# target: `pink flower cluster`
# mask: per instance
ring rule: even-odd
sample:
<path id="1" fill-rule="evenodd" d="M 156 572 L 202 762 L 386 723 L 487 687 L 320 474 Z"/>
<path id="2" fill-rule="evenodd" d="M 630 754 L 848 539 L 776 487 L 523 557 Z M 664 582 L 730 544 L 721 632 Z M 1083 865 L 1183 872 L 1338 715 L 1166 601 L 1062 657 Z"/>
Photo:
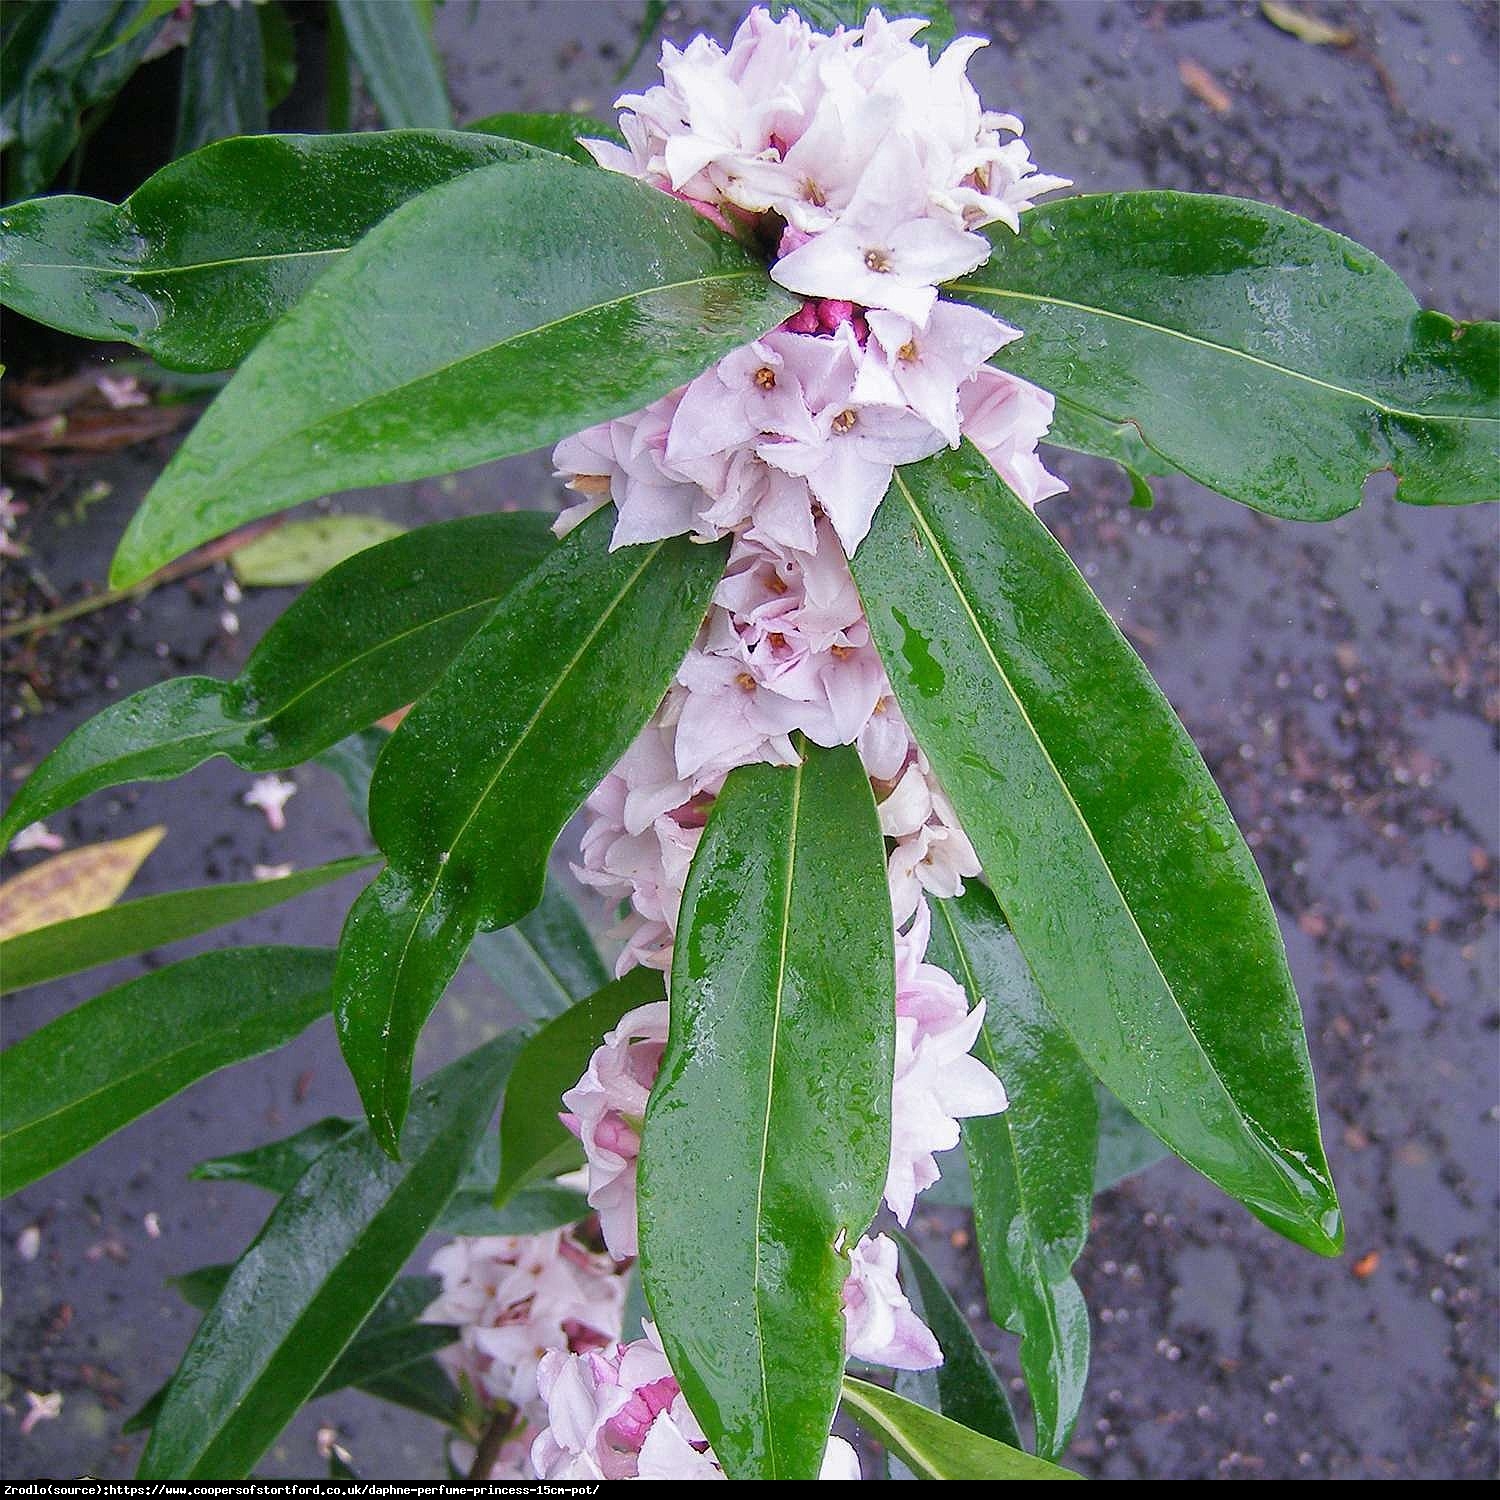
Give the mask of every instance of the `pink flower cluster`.
<path id="1" fill-rule="evenodd" d="M 979 266 L 990 251 L 978 229 L 999 222 L 1014 230 L 1034 197 L 1067 184 L 1035 171 L 1015 117 L 984 111 L 965 71 L 981 40 L 959 38 L 934 59 L 915 39 L 925 23 L 870 14 L 863 28 L 819 35 L 792 13 L 777 21 L 754 9 L 726 49 L 706 38 L 662 50 L 662 84 L 619 100 L 626 147 L 585 141 L 599 163 L 680 197 L 732 235 L 768 251 L 773 279 L 806 300 L 784 324 L 645 409 L 560 442 L 555 469 L 578 499 L 557 521 L 560 534 L 612 502 L 614 548 L 682 535 L 706 542 L 732 536 L 729 560 L 703 628 L 656 715 L 590 799 L 576 874 L 612 903 L 629 903 L 617 973 L 642 964 L 669 971 L 684 884 L 713 799 L 737 766 L 795 763 L 794 732 L 821 746 L 855 744 L 877 795 L 896 930 L 896 1063 L 892 1085 L 892 1148 L 884 1201 L 903 1224 L 939 1172 L 936 1156 L 959 1143 L 959 1119 L 1005 1109 L 1002 1084 L 970 1052 L 984 1017 L 952 977 L 925 960 L 931 922 L 925 896 L 955 896 L 980 867 L 952 807 L 898 710 L 847 563 L 866 536 L 896 468 L 970 440 L 1028 505 L 1061 490 L 1035 452 L 1052 419 L 1052 397 L 986 363 L 1019 333 L 975 308 L 940 299 L 939 286 Z M 550 1328 L 535 1384 L 546 1427 L 531 1444 L 531 1464 L 541 1478 L 722 1478 L 649 1325 L 646 1339 L 623 1345 Z M 636 1172 L 642 1122 L 667 1039 L 668 1005 L 633 1010 L 607 1035 L 562 1103 L 587 1156 L 588 1195 L 612 1255 L 637 1253 Z M 941 1363 L 941 1349 L 899 1288 L 896 1245 L 878 1234 L 851 1247 L 844 1301 L 848 1353 L 875 1363 L 917 1370 Z M 527 1376 L 503 1374 L 501 1320 L 467 1332 L 459 1354 L 502 1400 L 532 1401 Z M 852 1450 L 831 1438 L 823 1477 L 859 1477 Z"/>
<path id="2" fill-rule="evenodd" d="M 652 1324 L 645 1324 L 645 1339 L 579 1354 L 555 1351 L 542 1357 L 538 1380 L 550 1425 L 536 1437 L 530 1454 L 537 1476 L 543 1480 L 662 1479 L 718 1480 L 726 1478 L 674 1379 Z M 858 1480 L 861 1476 L 855 1451 L 840 1438 L 830 1437 L 820 1478 Z"/>
<path id="3" fill-rule="evenodd" d="M 429 1268 L 443 1280 L 440 1295 L 421 1315 L 424 1322 L 459 1326 L 460 1339 L 437 1356 L 484 1406 L 509 1405 L 515 1412 L 515 1424 L 490 1477 L 514 1479 L 533 1478 L 528 1459 L 532 1435 L 546 1420 L 546 1403 L 538 1388 L 538 1363 L 547 1351 L 585 1352 L 612 1344 L 621 1337 L 626 1281 L 614 1259 L 588 1251 L 567 1229 L 538 1235 L 458 1238 L 435 1253 Z"/>

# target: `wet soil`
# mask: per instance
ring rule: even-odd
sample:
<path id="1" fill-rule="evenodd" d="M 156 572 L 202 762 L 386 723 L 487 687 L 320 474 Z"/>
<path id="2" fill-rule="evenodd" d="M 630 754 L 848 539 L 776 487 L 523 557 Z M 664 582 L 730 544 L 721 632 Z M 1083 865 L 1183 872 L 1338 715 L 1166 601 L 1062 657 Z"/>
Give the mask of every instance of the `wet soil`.
<path id="1" fill-rule="evenodd" d="M 1123 1478 L 1484 1478 L 1496 1472 L 1497 948 L 1496 728 L 1500 715 L 1495 513 L 1399 507 L 1378 480 L 1360 511 L 1322 527 L 1268 521 L 1182 480 L 1159 481 L 1154 511 L 1131 510 L 1124 481 L 1104 465 L 1062 458 L 1072 488 L 1045 515 L 1173 699 L 1248 833 L 1279 913 L 1304 1004 L 1331 1157 L 1348 1218 L 1348 1254 L 1326 1262 L 1281 1242 L 1178 1162 L 1164 1163 L 1100 1197 L 1079 1276 L 1093 1313 L 1094 1378 L 1069 1461 L 1088 1475 Z M 1357 33 L 1352 48 L 1313 47 L 1271 26 L 1253 4 L 1035 3 L 958 5 L 962 24 L 995 40 L 971 69 L 989 103 L 1024 115 L 1035 159 L 1088 191 L 1153 185 L 1255 196 L 1310 215 L 1366 243 L 1398 269 L 1424 303 L 1465 316 L 1496 316 L 1497 7 L 1489 3 L 1323 4 L 1322 13 Z M 356 1106 L 326 1024 L 280 1053 L 210 1079 L 4 1206 L 3 1462 L 6 1478 L 128 1475 L 138 1448 L 119 1423 L 169 1374 L 195 1323 L 163 1278 L 240 1253 L 268 1206 L 252 1189 L 184 1181 L 192 1163 Z M 75 725 L 124 693 L 178 672 L 231 674 L 291 594 L 254 590 L 231 606 L 213 570 L 5 653 L 7 787 Z M 137 879 L 136 895 L 249 876 L 256 864 L 309 864 L 365 846 L 332 774 L 304 767 L 281 834 L 239 801 L 250 779 L 219 761 L 175 783 L 107 791 L 52 821 L 72 846 L 164 823 L 169 835 Z M 637 25 L 637 5 L 490 0 L 443 7 L 437 23 L 460 119 L 506 109 L 606 110 Z M 113 544 L 169 449 L 165 440 L 61 466 L 22 529 L 33 557 L 7 570 L 6 611 L 44 606 L 44 583 L 69 600 L 102 579 Z M 315 1475 L 317 1428 L 333 1423 L 367 1476 L 439 1476 L 434 1429 L 356 1396 L 319 1401 L 286 1430 L 260 1472 Z M 338 497 L 337 506 L 415 523 L 492 505 L 551 503 L 545 463 L 529 458 L 446 479 Z M 419 1073 L 507 1024 L 505 1005 L 482 977 L 465 971 L 424 1037 Z M 252 941 L 332 942 L 353 882 L 180 949 Z M 103 988 L 163 961 L 153 956 L 5 1000 L 2 1020 L 11 1041 Z M 917 1215 L 924 1242 L 976 1317 L 983 1293 L 962 1215 L 934 1208 Z M 732 27 L 731 6 L 677 4 L 668 15 L 671 36 Z M 23 1389 L 64 1393 L 62 1417 L 18 1436 Z M 1006 1376 L 1016 1376 L 1014 1339 L 986 1334 Z M 42 1231 L 38 1259 L 18 1258 L 17 1236 L 33 1223 Z"/>

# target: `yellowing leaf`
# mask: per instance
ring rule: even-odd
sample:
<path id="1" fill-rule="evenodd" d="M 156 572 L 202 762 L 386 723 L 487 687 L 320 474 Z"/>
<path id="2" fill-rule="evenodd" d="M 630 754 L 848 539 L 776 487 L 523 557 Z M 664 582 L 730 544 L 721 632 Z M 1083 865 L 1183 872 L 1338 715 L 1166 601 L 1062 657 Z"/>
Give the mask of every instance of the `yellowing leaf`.
<path id="1" fill-rule="evenodd" d="M 123 893 L 139 868 L 167 832 L 162 824 L 128 837 L 66 851 L 38 864 L 0 886 L 0 941 L 55 923 L 83 916 L 111 906 Z"/>
<path id="2" fill-rule="evenodd" d="M 1261 10 L 1264 16 L 1280 29 L 1311 45 L 1350 46 L 1356 41 L 1356 35 L 1351 28 L 1334 26 L 1279 0 L 1261 0 Z"/>
<path id="3" fill-rule="evenodd" d="M 373 545 L 403 533 L 404 528 L 383 518 L 365 515 L 339 514 L 291 523 L 259 537 L 232 553 L 231 562 L 236 578 L 244 586 L 283 586 L 309 583 L 340 562 Z"/>

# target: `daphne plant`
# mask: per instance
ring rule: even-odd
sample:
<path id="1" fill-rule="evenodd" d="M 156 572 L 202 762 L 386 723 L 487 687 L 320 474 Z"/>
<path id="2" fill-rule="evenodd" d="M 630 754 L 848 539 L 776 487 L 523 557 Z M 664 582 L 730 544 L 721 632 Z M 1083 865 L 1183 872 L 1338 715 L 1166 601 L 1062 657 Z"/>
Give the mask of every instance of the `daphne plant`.
<path id="1" fill-rule="evenodd" d="M 328 755 L 368 787 L 368 821 L 385 866 L 350 910 L 338 949 L 221 951 L 157 971 L 48 1024 L 3 1054 L 5 1191 L 24 1187 L 211 1069 L 283 1042 L 329 1009 L 366 1112 L 198 1169 L 281 1195 L 257 1242 L 200 1286 L 206 1317 L 148 1423 L 143 1478 L 220 1479 L 245 1475 L 304 1400 L 347 1383 L 434 1413 L 456 1432 L 449 1459 L 475 1478 L 853 1478 L 860 1461 L 830 1429 L 839 1408 L 918 1476 L 1057 1478 L 1086 1380 L 1089 1320 L 1070 1270 L 1085 1241 L 1103 1120 L 1130 1153 L 1164 1144 L 1278 1233 L 1327 1256 L 1343 1242 L 1297 1002 L 1272 910 L 1251 856 L 1185 729 L 1033 508 L 1062 488 L 1036 452 L 1041 437 L 1153 472 L 1178 471 L 1269 515 L 1321 521 L 1353 509 L 1371 472 L 1393 470 L 1407 504 L 1469 504 L 1497 493 L 1497 328 L 1427 313 L 1369 251 L 1292 215 L 1251 202 L 1165 191 L 1070 197 L 1031 161 L 1018 119 L 982 108 L 941 5 L 911 20 L 825 1 L 751 12 L 730 43 L 663 48 L 661 84 L 620 100 L 619 130 L 569 117 L 503 116 L 460 131 L 231 139 L 174 162 L 120 205 L 56 196 L 5 209 L 0 289 L 10 307 L 85 337 L 127 340 L 179 369 L 238 367 L 132 519 L 112 573 L 125 586 L 223 532 L 329 491 L 435 475 L 549 444 L 572 503 L 557 517 L 511 511 L 430 525 L 359 553 L 306 590 L 231 681 L 183 677 L 144 690 L 73 731 L 13 798 L 4 837 L 106 786 L 178 775 L 216 754 L 259 773 Z M 1035 1424 L 1029 1454 L 988 1358 L 936 1275 L 898 1230 L 872 1230 L 882 1203 L 899 1226 L 938 1183 L 972 1207 L 991 1316 L 1017 1336 Z M 118 909 L 6 945 L 28 982 L 160 943 L 244 910 L 232 887 Z M 497 968 L 530 1021 L 411 1088 L 417 1036 L 467 953 Z M 581 810 L 572 870 L 618 913 L 612 980 L 547 861 Z M 433 1224 L 458 1237 L 436 1256 L 437 1297 L 396 1278 Z M 369 726 L 414 702 L 388 739 Z"/>

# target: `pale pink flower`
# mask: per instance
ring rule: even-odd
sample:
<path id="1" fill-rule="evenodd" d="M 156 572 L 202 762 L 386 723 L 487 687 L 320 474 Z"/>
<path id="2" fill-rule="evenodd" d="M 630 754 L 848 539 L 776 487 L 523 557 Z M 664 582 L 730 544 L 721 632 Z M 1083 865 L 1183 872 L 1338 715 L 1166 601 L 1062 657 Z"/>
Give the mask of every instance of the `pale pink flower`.
<path id="1" fill-rule="evenodd" d="M 65 840 L 59 835 L 51 831 L 44 822 L 38 821 L 22 828 L 12 839 L 9 847 L 13 853 L 29 852 L 37 849 L 53 852 L 61 851 L 65 846 Z"/>
<path id="2" fill-rule="evenodd" d="M 846 1332 L 846 1348 L 849 1356 L 895 1369 L 921 1370 L 943 1364 L 942 1351 L 930 1329 L 915 1312 L 898 1284 L 898 1246 L 885 1235 L 862 1237 L 850 1252 L 850 1271 L 842 1292 Z"/>
<path id="3" fill-rule="evenodd" d="M 249 790 L 243 794 L 241 801 L 246 806 L 258 808 L 263 812 L 270 831 L 282 831 L 286 825 L 284 806 L 297 791 L 295 783 L 272 774 L 256 779 Z"/>
<path id="4" fill-rule="evenodd" d="M 460 1237 L 437 1251 L 429 1266 L 442 1280 L 442 1293 L 422 1314 L 423 1322 L 458 1325 L 461 1338 L 437 1356 L 456 1375 L 466 1375 L 477 1395 L 488 1403 L 506 1402 L 536 1417 L 536 1366 L 542 1352 L 549 1349 L 583 1350 L 608 1344 L 620 1337 L 625 1294 L 625 1284 L 612 1258 L 589 1252 L 564 1228 L 535 1236 Z"/>
<path id="5" fill-rule="evenodd" d="M 1050 427 L 1055 403 L 1051 394 L 1000 370 L 987 367 L 978 372 L 959 392 L 964 433 L 1028 507 L 1066 490 L 1066 484 L 1049 472 L 1036 453 L 1036 445 Z"/>
<path id="6" fill-rule="evenodd" d="M 563 1122 L 579 1136 L 588 1164 L 588 1202 L 598 1212 L 604 1241 L 616 1258 L 624 1259 L 637 1254 L 636 1175 L 641 1130 L 650 1093 L 665 1047 L 668 1025 L 668 1005 L 663 1000 L 636 1009 L 625 1015 L 594 1052 L 583 1078 L 561 1097 L 567 1112 Z"/>

